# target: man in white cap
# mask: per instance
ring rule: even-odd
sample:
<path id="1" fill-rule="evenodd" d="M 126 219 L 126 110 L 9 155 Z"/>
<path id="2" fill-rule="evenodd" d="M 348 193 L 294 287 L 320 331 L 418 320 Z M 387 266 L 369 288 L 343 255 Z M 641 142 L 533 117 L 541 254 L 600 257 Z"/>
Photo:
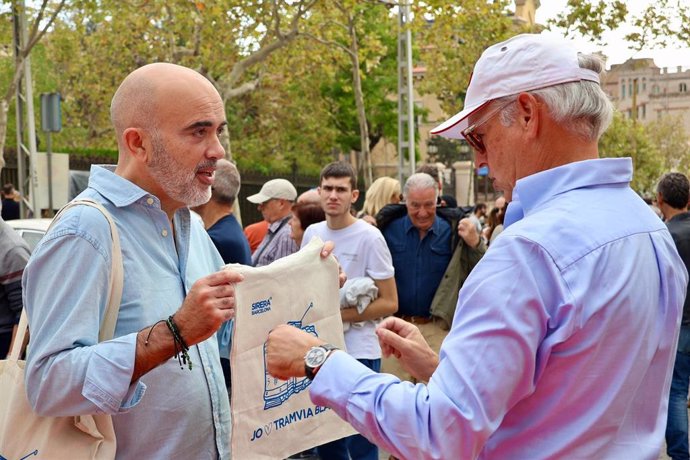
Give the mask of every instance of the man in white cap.
<path id="1" fill-rule="evenodd" d="M 274 179 L 265 183 L 259 192 L 247 198 L 250 202 L 257 204 L 264 219 L 269 225 L 266 235 L 252 256 L 252 265 L 257 266 L 267 265 L 276 260 L 296 252 L 299 248 L 290 236 L 290 227 L 288 223 L 291 217 L 291 207 L 297 196 L 297 192 L 294 186 L 286 179 Z"/>
<path id="2" fill-rule="evenodd" d="M 431 132 L 454 138 L 464 137 L 475 150 L 477 166 L 488 166 L 495 185 L 510 200 L 502 236 L 475 267 L 461 289 L 451 330 L 437 355 L 429 349 L 415 326 L 393 317 L 385 319 L 376 331 L 385 352 L 397 356 L 404 367 L 428 385 L 405 383 L 392 376 L 373 373 L 339 350 L 320 352 L 322 340 L 283 325 L 270 332 L 267 349 L 268 370 L 276 377 L 315 375 L 309 391 L 314 404 L 330 407 L 368 438 L 400 458 L 509 458 L 657 458 L 663 441 L 670 380 L 688 275 L 666 227 L 630 187 L 632 162 L 630 158 L 598 159 L 597 141 L 611 120 L 612 107 L 598 80 L 604 64 L 594 56 L 578 54 L 570 43 L 539 35 L 521 35 L 488 48 L 477 62 L 466 96 L 464 110 Z"/>

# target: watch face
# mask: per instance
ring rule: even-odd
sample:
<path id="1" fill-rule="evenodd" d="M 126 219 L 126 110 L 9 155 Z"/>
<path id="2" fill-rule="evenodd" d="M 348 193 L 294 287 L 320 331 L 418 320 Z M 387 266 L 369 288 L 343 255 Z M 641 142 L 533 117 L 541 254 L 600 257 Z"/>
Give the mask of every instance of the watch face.
<path id="1" fill-rule="evenodd" d="M 319 367 L 324 362 L 326 358 L 327 350 L 321 347 L 312 347 L 309 351 L 305 357 L 305 363 L 308 367 L 313 368 Z"/>

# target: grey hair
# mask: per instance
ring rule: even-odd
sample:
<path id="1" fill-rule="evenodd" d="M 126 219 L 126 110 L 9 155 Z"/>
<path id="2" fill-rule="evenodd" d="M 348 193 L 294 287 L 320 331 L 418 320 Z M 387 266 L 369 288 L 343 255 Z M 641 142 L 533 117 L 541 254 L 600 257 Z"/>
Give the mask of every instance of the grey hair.
<path id="1" fill-rule="evenodd" d="M 415 189 L 434 189 L 435 193 L 435 199 L 439 198 L 438 197 L 438 182 L 430 175 L 426 173 L 415 173 L 410 176 L 405 183 L 403 190 L 403 196 L 406 200 L 410 190 Z"/>
<path id="2" fill-rule="evenodd" d="M 240 189 L 240 175 L 235 165 L 231 162 L 225 159 L 219 159 L 216 164 L 216 168 L 214 184 L 212 188 L 212 199 L 220 203 L 230 205 L 234 204 Z"/>
<path id="3" fill-rule="evenodd" d="M 567 127 L 570 131 L 588 141 L 598 140 L 611 123 L 614 109 L 610 100 L 598 83 L 584 80 L 546 87 L 528 92 L 544 101 L 555 121 Z M 595 55 L 578 53 L 579 67 L 592 70 L 601 76 L 605 73 L 603 60 Z M 517 116 L 517 107 L 513 103 L 503 110 L 500 116 L 501 123 L 505 126 L 510 126 L 515 120 Z M 514 99 L 515 95 L 498 99 L 494 102 L 498 104 Z"/>

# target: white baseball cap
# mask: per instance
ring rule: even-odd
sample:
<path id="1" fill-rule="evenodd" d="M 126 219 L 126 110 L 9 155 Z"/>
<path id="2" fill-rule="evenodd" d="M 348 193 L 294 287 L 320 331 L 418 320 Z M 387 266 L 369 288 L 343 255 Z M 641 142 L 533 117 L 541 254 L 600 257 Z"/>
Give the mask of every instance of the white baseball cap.
<path id="1" fill-rule="evenodd" d="M 274 179 L 264 183 L 259 193 L 247 197 L 247 200 L 256 204 L 263 203 L 271 199 L 283 199 L 291 201 L 295 200 L 297 196 L 297 192 L 294 186 L 287 179 Z"/>
<path id="2" fill-rule="evenodd" d="M 430 131 L 448 138 L 462 139 L 461 132 L 468 127 L 468 117 L 492 100 L 503 97 L 565 83 L 585 80 L 599 83 L 599 75 L 593 70 L 581 68 L 578 63 L 578 54 L 571 42 L 550 36 L 535 34 L 521 34 L 487 48 L 476 63 L 468 86 L 463 110 Z"/>

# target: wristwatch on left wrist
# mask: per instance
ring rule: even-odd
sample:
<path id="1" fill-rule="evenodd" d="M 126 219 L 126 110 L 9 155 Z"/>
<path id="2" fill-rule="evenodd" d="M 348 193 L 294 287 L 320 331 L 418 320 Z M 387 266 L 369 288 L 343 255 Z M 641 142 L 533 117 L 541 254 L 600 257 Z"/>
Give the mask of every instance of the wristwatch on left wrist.
<path id="1" fill-rule="evenodd" d="M 313 379 L 320 368 L 333 351 L 338 350 L 338 348 L 330 344 L 325 343 L 321 345 L 312 347 L 307 353 L 304 358 L 305 364 L 305 372 L 306 376 L 309 380 Z"/>

